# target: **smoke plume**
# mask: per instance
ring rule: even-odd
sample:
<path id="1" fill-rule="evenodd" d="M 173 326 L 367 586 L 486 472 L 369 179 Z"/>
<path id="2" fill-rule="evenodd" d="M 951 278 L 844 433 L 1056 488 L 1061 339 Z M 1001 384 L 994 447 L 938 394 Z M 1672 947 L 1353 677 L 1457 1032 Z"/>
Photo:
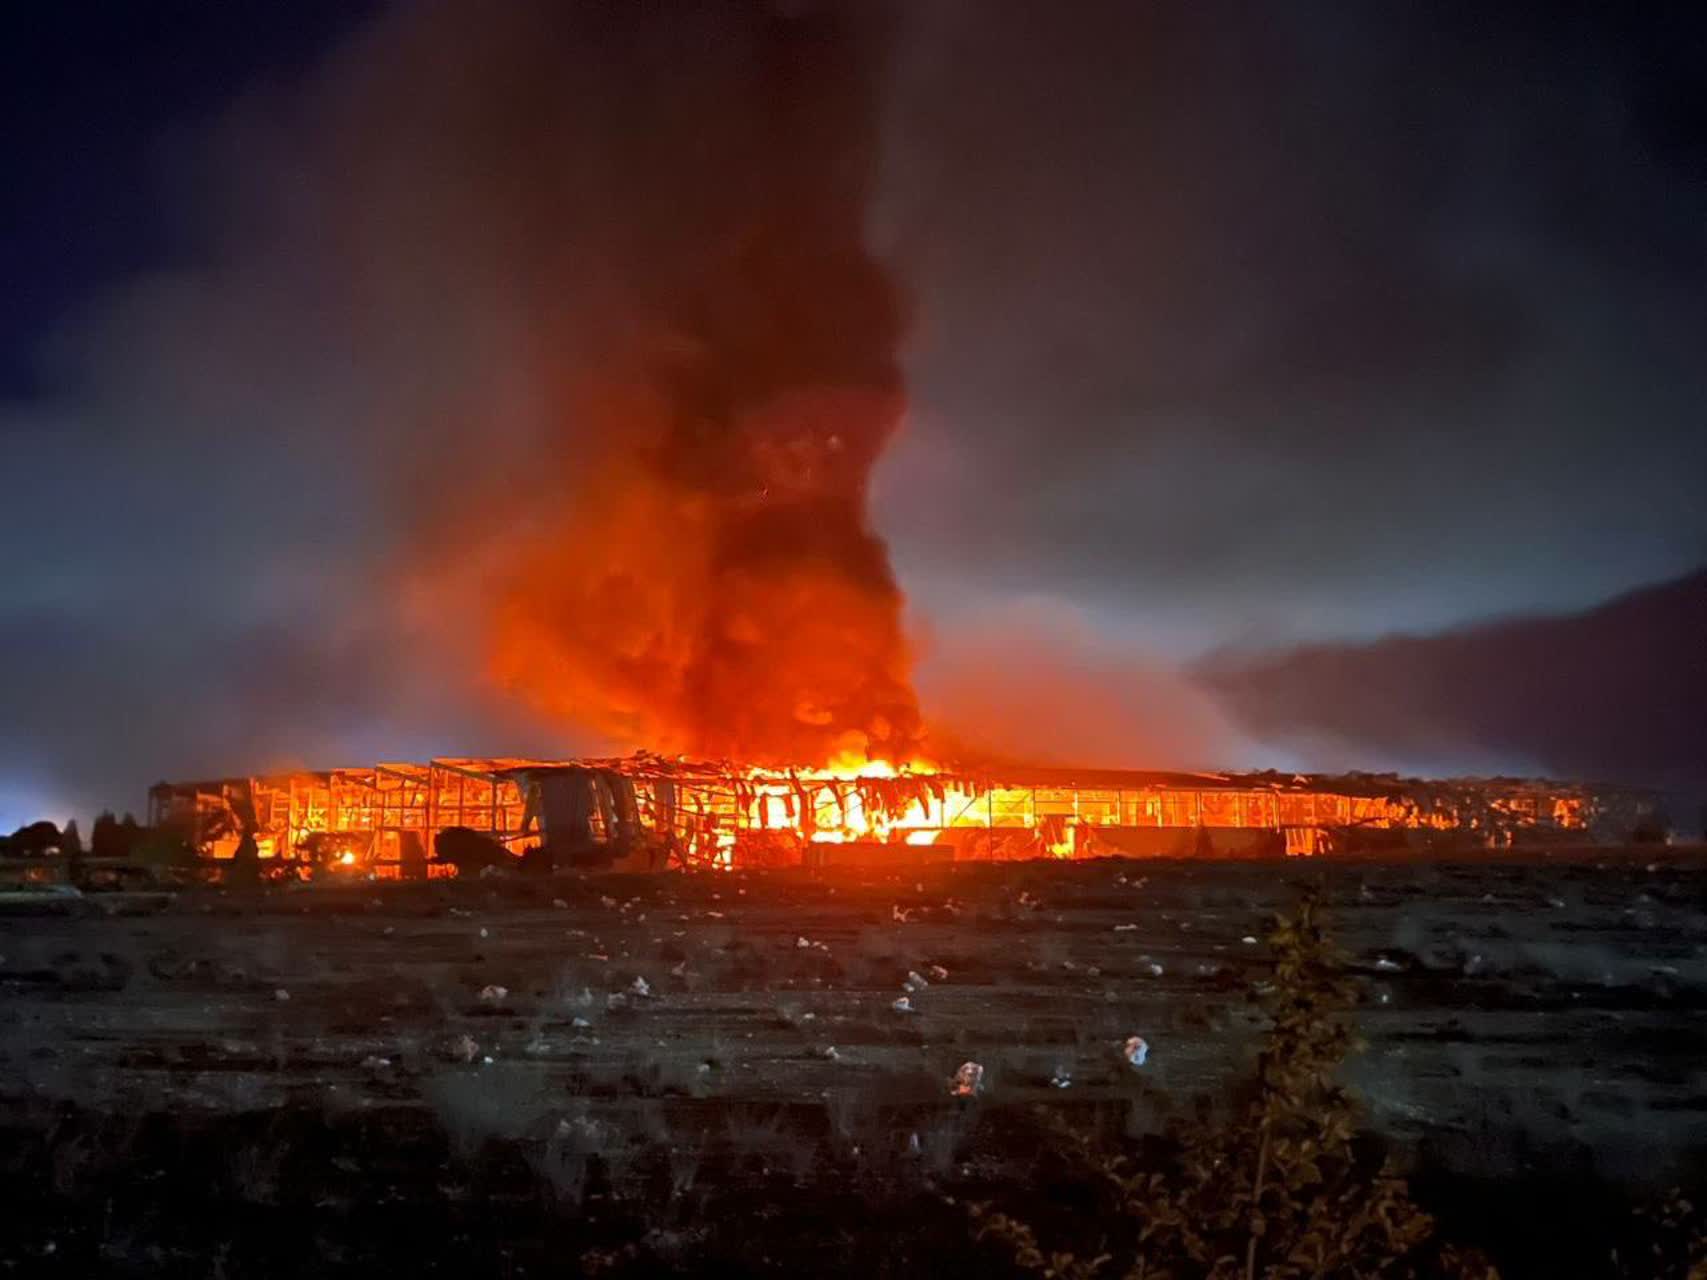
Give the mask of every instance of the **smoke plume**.
<path id="1" fill-rule="evenodd" d="M 902 297 L 863 243 L 872 164 L 879 32 L 840 9 L 736 5 L 732 52 L 703 95 L 668 93 L 672 63 L 645 44 L 635 47 L 637 82 L 662 118 L 647 121 L 647 149 L 666 149 L 638 170 L 637 205 L 680 184 L 658 229 L 664 242 L 638 255 L 623 286 L 629 323 L 596 339 L 597 361 L 570 374 L 558 392 L 561 433 L 550 450 L 560 467 L 526 495 L 540 519 L 505 539 L 497 578 L 492 673 L 520 697 L 565 720 L 586 720 L 631 743 L 782 763 L 818 762 L 846 749 L 903 756 L 919 733 L 899 623 L 900 597 L 885 549 L 867 521 L 867 477 L 901 416 Z M 622 164 L 599 185 L 622 191 Z"/>

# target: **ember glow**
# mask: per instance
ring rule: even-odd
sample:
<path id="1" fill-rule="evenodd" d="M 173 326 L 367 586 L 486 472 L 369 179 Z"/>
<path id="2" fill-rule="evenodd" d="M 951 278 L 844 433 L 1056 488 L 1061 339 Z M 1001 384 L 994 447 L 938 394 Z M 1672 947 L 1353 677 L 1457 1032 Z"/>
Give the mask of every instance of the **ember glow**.
<path id="1" fill-rule="evenodd" d="M 934 768 L 924 761 L 831 769 L 776 769 L 640 755 L 598 760 L 461 759 L 157 786 L 151 794 L 151 822 L 183 831 L 192 844 L 214 859 L 232 857 L 249 813 L 261 861 L 309 863 L 315 870 L 388 876 L 456 874 L 456 866 L 426 859 L 447 830 L 477 833 L 502 863 L 545 845 L 558 862 L 716 870 L 848 862 L 907 865 L 923 861 L 1120 856 L 1305 856 L 1369 850 L 1502 847 L 1538 836 L 1604 837 L 1633 829 L 1652 797 L 1559 783 L 1507 779 L 1436 781 L 1360 775 L 1200 774 L 1014 767 L 992 775 Z"/>

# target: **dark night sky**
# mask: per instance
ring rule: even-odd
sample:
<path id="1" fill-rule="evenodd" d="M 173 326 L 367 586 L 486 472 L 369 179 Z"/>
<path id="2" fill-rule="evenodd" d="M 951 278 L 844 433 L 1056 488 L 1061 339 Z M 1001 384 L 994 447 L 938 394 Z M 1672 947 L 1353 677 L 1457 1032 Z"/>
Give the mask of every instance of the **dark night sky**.
<path id="1" fill-rule="evenodd" d="M 1707 723 L 1699 576 L 1609 622 L 1547 622 L 1707 564 L 1707 12 L 1700 5 L 1192 4 L 930 0 L 906 7 L 886 85 L 875 244 L 912 295 L 909 424 L 877 474 L 876 517 L 912 602 L 926 703 L 1003 747 L 1131 762 L 1556 770 L 1694 783 L 1701 758 L 1686 726 Z M 485 348 L 510 331 L 506 299 L 482 293 L 460 218 L 518 172 L 506 156 L 456 168 L 458 124 L 487 119 L 461 65 L 508 46 L 434 47 L 474 4 L 206 3 L 10 5 L 1 21 L 0 460 L 8 501 L 0 559 L 0 829 L 37 814 L 136 803 L 156 776 L 283 762 L 578 747 L 458 686 L 434 645 L 373 605 L 372 576 L 404 534 L 396 504 L 373 499 L 372 469 L 435 440 L 371 425 L 486 388 Z M 1677 669 L 1557 716 L 1603 650 L 1628 669 L 1652 655 Z M 1459 670 L 1498 689 L 1508 666 L 1528 690 L 1496 719 L 1445 690 Z M 646 116 L 616 96 L 585 137 L 620 147 Z M 519 66 L 515 94 L 581 71 Z M 351 263 L 371 290 L 351 320 Z M 993 695 L 1022 666 L 1026 690 Z"/>

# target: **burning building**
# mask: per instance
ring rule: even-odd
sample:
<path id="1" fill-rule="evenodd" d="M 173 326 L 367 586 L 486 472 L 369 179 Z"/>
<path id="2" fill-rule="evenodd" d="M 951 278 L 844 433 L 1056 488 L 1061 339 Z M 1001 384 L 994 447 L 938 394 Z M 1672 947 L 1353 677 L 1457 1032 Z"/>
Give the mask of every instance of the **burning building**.
<path id="1" fill-rule="evenodd" d="M 1309 855 L 1396 848 L 1494 848 L 1540 840 L 1626 839 L 1641 821 L 1644 800 L 1633 793 L 1563 783 L 1508 779 L 1427 781 L 1380 775 L 1227 774 L 1014 767 L 991 773 L 867 766 L 859 770 L 748 768 L 641 754 L 617 759 L 554 761 L 514 758 L 448 759 L 156 785 L 149 794 L 152 825 L 180 830 L 205 857 L 230 859 L 247 837 L 259 858 L 369 872 L 383 876 L 454 874 L 445 841 L 476 835 L 489 847 L 519 859 L 534 849 L 548 849 L 558 864 L 712 868 L 1057 857 Z"/>

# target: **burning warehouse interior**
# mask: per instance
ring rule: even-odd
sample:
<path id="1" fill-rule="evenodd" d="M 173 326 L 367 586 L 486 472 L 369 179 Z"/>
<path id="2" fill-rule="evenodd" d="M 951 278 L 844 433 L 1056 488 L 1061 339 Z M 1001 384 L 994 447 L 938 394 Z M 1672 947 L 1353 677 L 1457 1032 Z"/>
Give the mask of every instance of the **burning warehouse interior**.
<path id="1" fill-rule="evenodd" d="M 389 877 L 452 874 L 473 862 L 731 869 L 837 863 L 1138 856 L 1310 855 L 1383 849 L 1500 847 L 1538 839 L 1587 841 L 1639 823 L 1644 803 L 1637 793 L 1513 779 L 1428 782 L 1387 777 L 1185 773 L 1018 767 L 983 773 L 873 768 L 858 771 L 747 769 L 642 754 L 605 760 L 454 759 L 158 785 L 150 791 L 150 825 L 180 832 L 203 857 L 233 859 L 248 839 L 258 860 Z"/>

